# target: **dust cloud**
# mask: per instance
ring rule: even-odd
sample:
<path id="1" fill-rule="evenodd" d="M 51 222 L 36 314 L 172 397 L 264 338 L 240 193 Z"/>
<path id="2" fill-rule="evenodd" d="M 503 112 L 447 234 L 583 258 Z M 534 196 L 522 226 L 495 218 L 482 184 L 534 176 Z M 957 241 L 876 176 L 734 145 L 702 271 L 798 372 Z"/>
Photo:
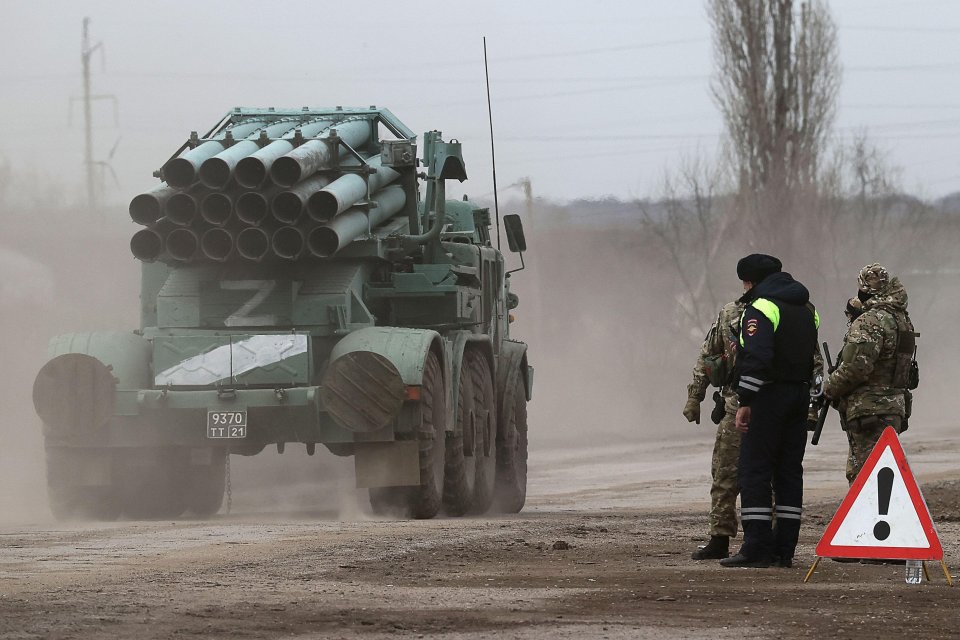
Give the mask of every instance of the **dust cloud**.
<path id="1" fill-rule="evenodd" d="M 666 248 L 640 226 L 637 205 L 623 201 L 604 223 L 592 216 L 600 206 L 558 206 L 538 199 L 523 216 L 527 241 L 526 270 L 511 275 L 512 288 L 521 298 L 512 332 L 530 345 L 530 361 L 536 368 L 533 402 L 530 407 L 531 447 L 584 447 L 670 439 L 713 438 L 709 399 L 702 405 L 702 425 L 689 425 L 681 414 L 697 351 L 709 325 L 691 328 L 678 311 L 683 289 Z M 843 238 L 835 239 L 846 263 L 859 265 L 850 271 L 833 269 L 836 259 L 829 265 L 802 259 L 804 251 L 789 251 L 802 258 L 784 262 L 784 269 L 807 285 L 821 317 L 820 341 L 828 341 L 835 357 L 847 326 L 843 312 L 847 299 L 856 293 L 858 266 L 881 261 L 904 282 L 910 298 L 909 309 L 917 332 L 922 385 L 916 390 L 911 428 L 949 431 L 957 426 L 951 404 L 959 367 L 960 333 L 952 326 L 960 310 L 960 260 L 954 251 L 960 236 L 958 216 L 943 214 L 936 230 L 936 243 L 901 247 L 896 256 L 850 248 Z M 743 294 L 735 269 L 737 258 L 756 251 L 785 255 L 788 249 L 743 246 L 730 246 L 711 268 L 715 298 L 727 302 Z M 869 231 L 892 241 L 909 235 L 895 223 Z M 839 431 L 839 423 L 833 411 L 826 428 Z M 520 261 L 508 258 L 515 269 Z"/>
<path id="2" fill-rule="evenodd" d="M 526 269 L 511 275 L 512 289 L 520 298 L 511 334 L 529 344 L 530 363 L 535 367 L 534 394 L 529 410 L 532 474 L 541 451 L 695 438 L 712 439 L 712 425 L 690 426 L 679 416 L 703 328 L 686 329 L 677 316 L 677 274 L 666 264 L 663 254 L 631 219 L 633 205 L 624 202 L 624 222 L 583 224 L 572 210 L 558 217 L 559 206 L 534 205 L 524 213 L 527 240 Z M 4 211 L 0 220 L 0 335 L 3 341 L 4 364 L 0 379 L 0 521 L 37 522 L 51 519 L 47 510 L 42 433 L 31 403 L 32 380 L 46 359 L 47 340 L 60 332 L 112 329 L 129 330 L 138 327 L 139 264 L 129 255 L 128 240 L 135 228 L 120 207 L 94 215 L 77 208 L 47 204 Z M 320 446 L 313 457 L 307 456 L 302 445 L 289 444 L 281 457 L 272 446 L 254 458 L 231 457 L 232 507 L 238 513 L 290 514 L 357 519 L 366 516 L 365 492 L 353 488 L 353 459 L 335 457 Z M 914 428 L 949 428 L 956 423 L 948 399 L 954 397 L 960 336 L 951 326 L 960 309 L 956 258 L 947 253 L 932 270 L 899 273 L 910 293 L 912 318 L 920 333 L 921 388 L 916 396 Z M 838 282 L 816 281 L 814 265 L 798 264 L 788 269 L 809 285 L 823 317 L 821 336 L 837 348 L 844 329 L 842 305 L 855 288 L 855 272 Z M 734 258 L 715 267 L 726 289 L 716 295 L 731 300 L 739 294 Z M 516 203 L 506 203 L 504 211 L 524 210 Z M 510 268 L 520 267 L 515 254 L 507 258 Z M 957 229 L 950 227 L 943 232 L 957 238 Z M 864 255 L 862 263 L 884 258 Z"/>

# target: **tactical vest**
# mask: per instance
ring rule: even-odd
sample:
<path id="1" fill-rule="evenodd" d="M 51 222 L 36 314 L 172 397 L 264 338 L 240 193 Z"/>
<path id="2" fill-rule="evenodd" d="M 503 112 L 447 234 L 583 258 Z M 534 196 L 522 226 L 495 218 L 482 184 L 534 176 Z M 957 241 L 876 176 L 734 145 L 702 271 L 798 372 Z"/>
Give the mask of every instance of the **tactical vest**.
<path id="1" fill-rule="evenodd" d="M 901 322 L 898 313 L 891 312 L 897 327 L 897 344 L 894 352 L 895 362 L 891 382 L 891 387 L 912 390 L 916 389 L 919 382 L 919 376 L 918 365 L 915 358 L 916 350 L 916 339 L 920 335 L 913 331 L 913 326 L 906 327 Z"/>

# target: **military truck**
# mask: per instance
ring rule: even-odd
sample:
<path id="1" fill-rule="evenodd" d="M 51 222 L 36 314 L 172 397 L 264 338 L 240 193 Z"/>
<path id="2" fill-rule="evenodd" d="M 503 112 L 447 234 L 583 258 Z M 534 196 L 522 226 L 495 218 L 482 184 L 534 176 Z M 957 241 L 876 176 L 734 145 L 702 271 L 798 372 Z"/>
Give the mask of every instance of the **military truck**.
<path id="1" fill-rule="evenodd" d="M 524 343 L 510 339 L 511 310 L 518 305 L 502 253 L 493 245 L 490 211 L 467 200 L 446 200 L 446 180 L 467 178 L 459 141 L 443 141 L 440 131 L 425 132 L 419 157 L 416 136 L 387 109 L 337 108 L 327 109 L 234 108 L 203 136 L 193 133 L 155 175 L 163 183 L 130 201 L 130 217 L 140 226 L 129 246 L 141 265 L 141 326 L 137 331 L 70 333 L 51 339 L 49 359 L 37 375 L 32 396 L 44 430 L 49 501 L 56 518 L 174 518 L 186 513 L 205 518 L 222 508 L 229 457 L 300 442 L 312 456 L 318 443 L 336 455 L 354 457 L 357 487 L 367 488 L 373 511 L 418 518 L 521 510 L 526 494 L 527 456 L 526 404 L 531 398 L 533 373 Z M 526 245 L 519 217 L 507 215 L 502 220 L 510 249 L 523 252 Z"/>

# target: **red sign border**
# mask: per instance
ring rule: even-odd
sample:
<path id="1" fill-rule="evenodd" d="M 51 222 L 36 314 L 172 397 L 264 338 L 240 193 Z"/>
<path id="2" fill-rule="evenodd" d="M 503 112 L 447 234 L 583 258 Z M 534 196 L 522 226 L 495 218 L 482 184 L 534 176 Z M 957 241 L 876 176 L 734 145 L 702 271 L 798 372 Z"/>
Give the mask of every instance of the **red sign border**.
<path id="1" fill-rule="evenodd" d="M 933 561 L 943 559 L 943 550 L 928 508 L 907 462 L 906 457 L 895 429 L 887 426 L 827 528 L 816 547 L 815 554 L 821 557 L 888 559 L 918 560 Z M 890 448 L 929 544 L 927 548 L 877 546 L 858 546 L 832 545 L 827 541 L 832 540 L 867 481 L 871 477 L 880 458 L 888 446 Z"/>

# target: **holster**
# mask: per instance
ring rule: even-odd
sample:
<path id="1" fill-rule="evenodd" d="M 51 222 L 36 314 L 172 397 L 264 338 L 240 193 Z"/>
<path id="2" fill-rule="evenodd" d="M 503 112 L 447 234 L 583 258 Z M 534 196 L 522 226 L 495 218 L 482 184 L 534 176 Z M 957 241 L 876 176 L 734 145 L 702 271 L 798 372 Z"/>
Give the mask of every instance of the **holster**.
<path id="1" fill-rule="evenodd" d="M 885 423 L 891 423 L 901 434 L 904 430 L 905 420 L 899 416 L 891 415 L 880 416 L 870 415 L 848 420 L 848 428 L 857 431 L 871 429 L 875 429 Z"/>
<path id="2" fill-rule="evenodd" d="M 881 420 L 878 416 L 862 416 L 862 417 L 851 419 L 847 421 L 847 429 L 855 431 L 864 430 L 874 428 L 880 424 Z"/>
<path id="3" fill-rule="evenodd" d="M 719 425 L 726 413 L 725 403 L 725 399 L 719 391 L 715 391 L 712 396 L 715 403 L 715 405 L 711 412 L 711 421 L 715 424 Z"/>

